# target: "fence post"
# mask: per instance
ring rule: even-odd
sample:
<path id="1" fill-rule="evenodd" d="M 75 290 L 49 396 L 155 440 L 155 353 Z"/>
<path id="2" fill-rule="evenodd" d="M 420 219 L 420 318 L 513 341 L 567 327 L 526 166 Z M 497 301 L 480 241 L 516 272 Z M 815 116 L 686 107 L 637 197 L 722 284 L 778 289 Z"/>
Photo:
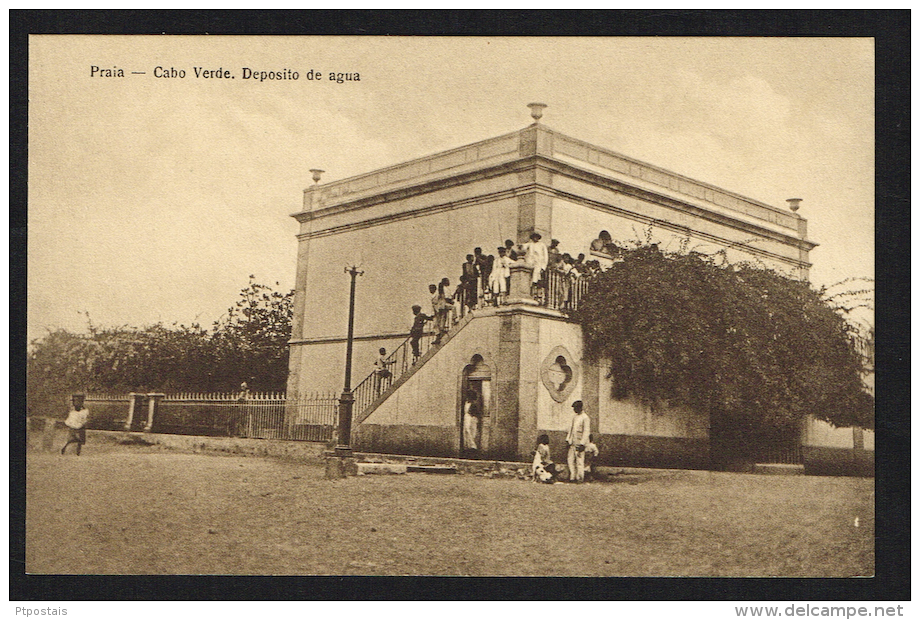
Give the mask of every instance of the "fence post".
<path id="1" fill-rule="evenodd" d="M 148 415 L 146 424 L 143 432 L 152 432 L 155 413 L 159 403 L 165 396 L 165 394 L 159 393 L 147 393 L 148 401 Z"/>
<path id="2" fill-rule="evenodd" d="M 131 392 L 128 394 L 129 400 L 129 405 L 127 417 L 124 427 L 124 431 L 130 431 L 134 418 L 136 405 L 138 398 L 143 395 Z"/>

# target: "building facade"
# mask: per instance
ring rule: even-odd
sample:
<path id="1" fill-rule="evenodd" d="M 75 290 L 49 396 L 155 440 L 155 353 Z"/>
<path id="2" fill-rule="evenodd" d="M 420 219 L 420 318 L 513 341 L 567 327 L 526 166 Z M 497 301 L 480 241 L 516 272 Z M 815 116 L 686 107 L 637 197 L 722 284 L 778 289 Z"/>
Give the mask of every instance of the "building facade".
<path id="1" fill-rule="evenodd" d="M 356 294 L 353 386 L 370 374 L 379 349 L 405 348 L 415 303 L 431 315 L 429 286 L 447 276 L 455 286 L 465 257 L 478 247 L 490 255 L 507 239 L 523 244 L 534 231 L 559 242 L 559 250 L 602 262 L 611 258 L 590 248 L 603 230 L 615 241 L 642 240 L 673 251 L 679 246 L 705 253 L 723 252 L 728 261 L 752 261 L 803 279 L 810 268 L 806 221 L 793 210 L 774 207 L 558 133 L 537 122 L 519 131 L 339 181 L 317 184 L 304 191 L 303 210 L 292 215 L 300 225 L 288 396 L 342 388 L 350 279 L 343 269 L 356 264 L 361 271 Z M 538 433 L 547 432 L 560 450 L 574 400 L 584 400 L 602 451 L 621 464 L 707 466 L 709 418 L 691 411 L 648 411 L 636 402 L 613 399 L 603 369 L 586 364 L 581 358 L 581 329 L 562 311 L 537 305 L 529 295 L 529 271 L 519 265 L 512 275 L 512 292 L 506 305 L 478 309 L 458 323 L 440 346 L 432 348 L 356 407 L 353 440 L 358 450 L 455 456 L 464 450 L 460 421 L 464 390 L 477 390 L 483 408 L 479 454 L 488 458 L 527 459 Z"/>

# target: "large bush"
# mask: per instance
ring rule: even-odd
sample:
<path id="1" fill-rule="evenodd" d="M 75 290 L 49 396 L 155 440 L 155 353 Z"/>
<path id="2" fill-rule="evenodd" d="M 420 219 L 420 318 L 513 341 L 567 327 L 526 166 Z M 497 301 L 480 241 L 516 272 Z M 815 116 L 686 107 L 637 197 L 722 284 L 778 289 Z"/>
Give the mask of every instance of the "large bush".
<path id="1" fill-rule="evenodd" d="M 748 444 L 795 432 L 804 416 L 809 414 L 838 426 L 874 427 L 873 400 L 862 386 L 862 359 L 853 345 L 854 329 L 811 285 L 753 265 L 722 265 L 709 256 L 693 253 L 667 256 L 651 245 L 623 251 L 622 260 L 594 277 L 589 294 L 576 313 L 584 328 L 585 353 L 589 359 L 608 363 L 614 397 L 636 396 L 653 407 L 676 404 L 711 414 L 714 428 L 731 429 L 736 444 Z"/>

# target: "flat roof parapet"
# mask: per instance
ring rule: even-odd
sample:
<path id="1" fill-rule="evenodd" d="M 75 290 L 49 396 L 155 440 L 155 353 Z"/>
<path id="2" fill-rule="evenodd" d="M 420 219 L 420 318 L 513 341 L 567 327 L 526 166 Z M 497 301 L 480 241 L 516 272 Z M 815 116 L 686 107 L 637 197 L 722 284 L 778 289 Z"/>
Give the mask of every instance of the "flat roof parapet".
<path id="1" fill-rule="evenodd" d="M 726 210 L 788 229 L 797 230 L 801 217 L 796 214 L 693 179 L 556 132 L 543 125 L 535 124 L 522 130 L 329 183 L 314 185 L 305 190 L 303 212 L 316 211 L 357 201 L 383 193 L 406 188 L 533 157 L 540 157 L 566 164 L 615 181 L 635 183 L 648 189 L 660 188 L 669 194 L 675 194 L 713 205 L 720 211 Z"/>

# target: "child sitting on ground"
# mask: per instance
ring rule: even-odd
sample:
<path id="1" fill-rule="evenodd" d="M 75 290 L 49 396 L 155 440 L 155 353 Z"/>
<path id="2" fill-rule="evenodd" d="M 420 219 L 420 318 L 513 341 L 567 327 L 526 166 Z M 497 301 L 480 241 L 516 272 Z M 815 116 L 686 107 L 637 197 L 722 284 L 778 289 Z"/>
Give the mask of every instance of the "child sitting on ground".
<path id="1" fill-rule="evenodd" d="M 539 436 L 537 446 L 534 452 L 534 458 L 531 471 L 534 482 L 538 482 L 551 483 L 555 482 L 556 470 L 550 455 L 549 438 L 547 434 L 543 434 Z"/>

